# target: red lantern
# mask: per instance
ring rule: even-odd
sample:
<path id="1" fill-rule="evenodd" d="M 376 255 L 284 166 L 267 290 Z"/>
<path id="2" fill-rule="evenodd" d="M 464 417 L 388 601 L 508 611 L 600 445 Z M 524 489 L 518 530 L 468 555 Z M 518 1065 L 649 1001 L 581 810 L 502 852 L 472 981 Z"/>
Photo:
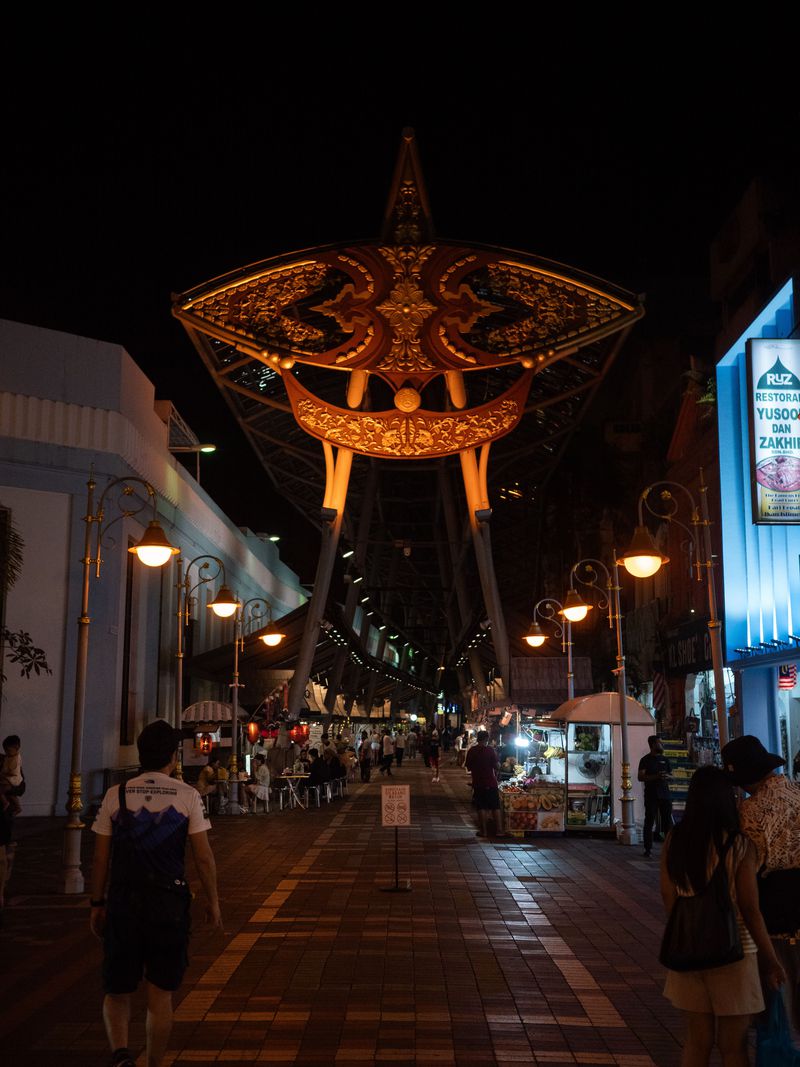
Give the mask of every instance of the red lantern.
<path id="1" fill-rule="evenodd" d="M 247 736 L 250 743 L 255 744 L 260 737 L 260 728 L 258 722 L 252 721 L 247 723 Z"/>
<path id="2" fill-rule="evenodd" d="M 209 754 L 212 750 L 213 740 L 212 742 L 212 737 L 209 733 L 205 733 L 200 736 L 199 747 L 200 752 L 204 754 Z"/>

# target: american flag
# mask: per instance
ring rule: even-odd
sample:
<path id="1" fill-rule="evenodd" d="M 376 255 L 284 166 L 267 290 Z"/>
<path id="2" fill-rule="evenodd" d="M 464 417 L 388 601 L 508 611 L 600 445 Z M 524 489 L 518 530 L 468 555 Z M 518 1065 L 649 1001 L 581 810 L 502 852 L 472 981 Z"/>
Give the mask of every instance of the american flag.
<path id="1" fill-rule="evenodd" d="M 794 664 L 782 665 L 779 668 L 779 673 L 778 686 L 779 690 L 793 690 L 797 682 L 797 665 L 793 663 Z"/>

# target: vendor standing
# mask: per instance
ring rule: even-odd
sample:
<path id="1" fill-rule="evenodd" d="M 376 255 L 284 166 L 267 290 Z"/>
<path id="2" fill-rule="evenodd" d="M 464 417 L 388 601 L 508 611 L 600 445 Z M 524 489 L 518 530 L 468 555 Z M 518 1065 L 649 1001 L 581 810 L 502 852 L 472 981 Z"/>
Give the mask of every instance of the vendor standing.
<path id="1" fill-rule="evenodd" d="M 650 857 L 652 848 L 654 823 L 658 817 L 660 831 L 666 833 L 673 824 L 671 795 L 669 785 L 671 777 L 671 764 L 663 754 L 663 747 L 658 735 L 651 735 L 648 739 L 649 753 L 640 760 L 638 771 L 638 781 L 644 783 L 644 857 Z"/>

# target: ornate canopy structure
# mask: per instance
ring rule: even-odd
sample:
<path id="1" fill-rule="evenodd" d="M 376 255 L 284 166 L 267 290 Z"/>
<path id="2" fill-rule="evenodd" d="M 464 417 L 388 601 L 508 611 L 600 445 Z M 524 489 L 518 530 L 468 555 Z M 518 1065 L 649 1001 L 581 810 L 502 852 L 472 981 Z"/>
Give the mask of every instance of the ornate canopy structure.
<path id="1" fill-rule="evenodd" d="M 360 603 L 367 603 L 386 623 L 379 645 L 396 632 L 427 661 L 427 672 L 468 661 L 477 682 L 485 682 L 485 665 L 467 645 L 477 617 L 491 630 L 493 658 L 500 677 L 509 680 L 509 649 L 503 604 L 512 597 L 503 556 L 523 510 L 495 527 L 495 552 L 490 541 L 491 496 L 535 505 L 571 433 L 629 329 L 644 313 L 636 297 L 607 283 L 523 253 L 435 239 L 412 130 L 404 133 L 380 241 L 319 248 L 267 260 L 208 282 L 175 298 L 173 308 L 279 490 L 322 530 L 323 539 L 313 601 L 289 699 L 295 713 L 313 664 L 320 624 L 331 611 L 327 599 L 341 532 L 353 549 L 350 588 L 341 612 L 351 626 Z M 345 654 L 329 680 L 333 688 L 361 685 L 345 676 Z M 474 563 L 464 550 L 471 539 Z M 411 666 L 405 650 L 396 657 Z"/>

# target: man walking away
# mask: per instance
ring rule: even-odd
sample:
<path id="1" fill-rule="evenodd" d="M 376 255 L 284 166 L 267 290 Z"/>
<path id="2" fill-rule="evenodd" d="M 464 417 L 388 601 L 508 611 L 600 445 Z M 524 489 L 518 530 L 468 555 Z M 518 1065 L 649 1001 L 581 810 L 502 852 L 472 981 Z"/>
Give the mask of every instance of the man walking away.
<path id="1" fill-rule="evenodd" d="M 478 836 L 485 837 L 489 836 L 489 819 L 493 821 L 496 836 L 503 837 L 500 800 L 497 776 L 499 762 L 496 750 L 488 745 L 488 732 L 480 731 L 477 736 L 477 744 L 468 751 L 466 758 L 466 769 L 471 773 L 475 802 L 478 813 L 479 827 Z"/>
<path id="2" fill-rule="evenodd" d="M 394 742 L 389 732 L 385 731 L 383 736 L 382 747 L 383 756 L 380 771 L 381 775 L 385 773 L 389 776 L 392 776 L 391 765 L 394 758 Z"/>
<path id="3" fill-rule="evenodd" d="M 430 737 L 429 754 L 429 762 L 434 771 L 434 775 L 432 779 L 433 783 L 439 783 L 440 740 L 438 729 L 434 728 L 431 733 Z"/>
<path id="4" fill-rule="evenodd" d="M 206 899 L 206 919 L 215 929 L 221 927 L 214 858 L 208 840 L 209 821 L 197 789 L 171 777 L 176 765 L 179 734 L 161 719 L 144 727 L 137 741 L 142 772 L 127 783 L 107 790 L 94 824 L 95 846 L 91 878 L 90 929 L 104 944 L 103 978 L 105 990 L 103 1017 L 112 1052 L 111 1067 L 135 1067 L 135 1058 L 127 1048 L 132 995 L 144 977 L 147 992 L 146 1067 L 160 1067 L 174 1020 L 172 994 L 181 984 L 188 962 L 191 895 L 185 877 L 185 855 L 187 840 Z"/>
<path id="5" fill-rule="evenodd" d="M 640 760 L 638 771 L 638 780 L 644 784 L 644 857 L 650 857 L 653 839 L 653 827 L 658 817 L 660 831 L 665 835 L 673 824 L 671 795 L 669 788 L 669 781 L 671 777 L 671 764 L 663 754 L 663 747 L 657 734 L 648 737 L 649 753 Z"/>
<path id="6" fill-rule="evenodd" d="M 402 765 L 403 759 L 405 754 L 406 740 L 404 735 L 402 732 L 398 732 L 395 741 L 395 751 L 396 765 L 399 770 Z"/>

